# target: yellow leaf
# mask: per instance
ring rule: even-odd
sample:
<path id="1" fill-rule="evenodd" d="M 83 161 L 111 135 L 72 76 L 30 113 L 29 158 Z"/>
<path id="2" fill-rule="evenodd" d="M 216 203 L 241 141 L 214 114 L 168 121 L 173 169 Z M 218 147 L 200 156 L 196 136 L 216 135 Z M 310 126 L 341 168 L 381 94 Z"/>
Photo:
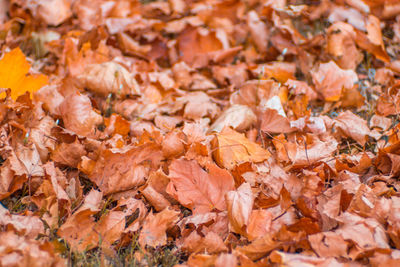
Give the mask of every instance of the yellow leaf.
<path id="1" fill-rule="evenodd" d="M 48 76 L 41 74 L 28 75 L 31 66 L 30 65 L 22 51 L 18 47 L 7 53 L 6 53 L 0 61 L 0 88 L 11 88 L 11 96 L 15 101 L 19 95 L 23 95 L 26 91 L 31 93 L 35 92 L 48 83 Z M 0 98 L 4 97 L 6 93 L 1 93 Z"/>
<path id="2" fill-rule="evenodd" d="M 215 150 L 213 154 L 216 161 L 219 165 L 224 167 L 228 169 L 232 169 L 236 165 L 243 162 L 261 162 L 269 158 L 270 154 L 269 152 L 256 143 L 253 142 L 246 138 L 243 134 L 239 133 L 228 127 L 225 127 L 221 132 L 217 134 L 213 140 L 213 146 Z"/>

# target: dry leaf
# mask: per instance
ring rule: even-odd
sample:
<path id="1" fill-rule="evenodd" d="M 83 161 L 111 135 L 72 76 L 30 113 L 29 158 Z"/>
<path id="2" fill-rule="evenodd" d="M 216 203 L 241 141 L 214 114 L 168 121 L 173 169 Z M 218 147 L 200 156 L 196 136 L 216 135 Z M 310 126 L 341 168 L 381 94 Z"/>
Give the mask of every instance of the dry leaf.
<path id="1" fill-rule="evenodd" d="M 85 198 L 84 204 L 68 218 L 62 226 L 58 229 L 57 234 L 61 237 L 65 239 L 74 251 L 81 251 L 93 248 L 98 246 L 99 240 L 99 234 L 93 231 L 96 224 L 94 220 L 93 215 L 100 211 L 100 206 L 102 197 L 102 193 L 93 189 Z"/>
<path id="2" fill-rule="evenodd" d="M 216 209 L 222 211 L 226 210 L 226 206 L 224 197 L 225 193 L 235 188 L 233 178 L 229 172 L 220 168 L 213 164 L 207 165 L 208 172 L 202 169 L 196 161 L 190 161 L 179 159 L 172 162 L 169 169 L 169 175 L 170 183 L 167 188 L 167 192 L 173 196 L 184 206 L 192 210 L 194 214 L 203 213 Z"/>
<path id="3" fill-rule="evenodd" d="M 219 165 L 224 167 L 228 169 L 232 169 L 236 165 L 240 163 L 247 162 L 262 162 L 270 157 L 270 153 L 269 152 L 256 143 L 252 142 L 243 135 L 235 131 L 228 127 L 225 127 L 220 133 L 216 133 L 213 142 L 213 146 L 215 150 L 213 154 L 215 158 Z"/>
<path id="4" fill-rule="evenodd" d="M 240 132 L 246 130 L 252 126 L 257 120 L 257 118 L 253 111 L 248 107 L 243 105 L 233 105 L 224 111 L 210 127 L 209 132 L 221 132 L 224 127 L 231 127 L 236 130 Z"/>
<path id="5" fill-rule="evenodd" d="M 42 74 L 38 74 L 28 75 L 31 66 L 26 59 L 25 56 L 19 47 L 16 48 L 5 54 L 0 61 L 0 88 L 11 88 L 11 96 L 15 101 L 18 96 L 22 95 L 26 92 L 33 93 L 35 92 L 48 83 L 48 77 Z M 0 93 L 0 98 L 4 97 L 4 95 Z"/>
<path id="6" fill-rule="evenodd" d="M 95 64 L 87 65 L 82 74 L 77 77 L 78 81 L 82 84 L 83 87 L 86 87 L 96 93 L 100 94 L 107 97 L 110 93 L 114 94 L 118 97 L 123 98 L 127 95 L 135 95 L 140 94 L 140 89 L 138 84 L 132 74 L 127 71 L 124 67 L 117 63 L 113 62 L 107 62 L 100 64 Z"/>
<path id="7" fill-rule="evenodd" d="M 371 133 L 366 121 L 356 115 L 350 111 L 346 111 L 340 114 L 335 120 L 335 125 L 345 136 L 353 139 L 363 146 L 366 142 L 368 137 Z"/>
<path id="8" fill-rule="evenodd" d="M 144 221 L 144 226 L 139 235 L 139 244 L 143 247 L 147 245 L 153 247 L 161 246 L 166 244 L 167 239 L 166 232 L 167 229 L 172 226 L 178 221 L 180 212 L 167 208 L 159 213 L 155 214 L 150 213 L 146 218 L 145 223 Z"/>
<path id="9" fill-rule="evenodd" d="M 30 266 L 34 267 L 49 266 L 65 266 L 66 264 L 65 260 L 59 257 L 55 250 L 54 246 L 49 241 L 40 241 L 17 235 L 11 231 L 2 231 L 0 234 L 0 266 Z"/>
<path id="10" fill-rule="evenodd" d="M 244 183 L 235 191 L 231 191 L 226 194 L 226 200 L 231 231 L 244 235 L 246 231 L 246 227 L 248 224 L 253 206 L 254 199 L 250 184 Z"/>
<path id="11" fill-rule="evenodd" d="M 65 127 L 79 135 L 86 136 L 96 136 L 96 128 L 103 120 L 101 116 L 93 110 L 90 100 L 87 96 L 79 93 L 80 92 L 75 92 L 66 97 L 59 107 L 61 116 L 62 116 Z"/>
<path id="12" fill-rule="evenodd" d="M 336 101 L 340 99 L 342 93 L 342 89 L 345 88 L 349 89 L 352 88 L 354 83 L 358 81 L 358 78 L 355 72 L 351 70 L 344 70 L 340 68 L 332 61 L 321 64 L 320 65 L 317 71 L 312 73 L 313 81 L 316 87 L 316 91 L 321 94 L 325 101 Z"/>
<path id="13" fill-rule="evenodd" d="M 102 191 L 106 195 L 112 193 L 124 191 L 135 188 L 144 184 L 146 178 L 151 168 L 158 165 L 162 157 L 159 147 L 150 143 L 140 146 L 128 146 L 121 149 L 101 149 L 98 160 L 92 160 L 88 158 L 83 159 L 80 165 L 81 170 L 87 174 L 90 180 L 94 182 Z"/>

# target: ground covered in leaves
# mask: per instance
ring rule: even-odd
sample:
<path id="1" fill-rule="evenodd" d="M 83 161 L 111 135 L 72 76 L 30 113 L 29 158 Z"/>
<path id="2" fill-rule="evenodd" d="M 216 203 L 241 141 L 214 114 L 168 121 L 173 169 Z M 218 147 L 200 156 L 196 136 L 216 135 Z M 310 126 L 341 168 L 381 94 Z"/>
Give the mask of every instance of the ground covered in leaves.
<path id="1" fill-rule="evenodd" d="M 167 1 L 103 0 L 0 0 L 0 266 L 217 266 L 400 266 L 400 127 L 399 123 L 400 101 L 400 5 L 398 0 L 264 0 L 171 0 Z"/>

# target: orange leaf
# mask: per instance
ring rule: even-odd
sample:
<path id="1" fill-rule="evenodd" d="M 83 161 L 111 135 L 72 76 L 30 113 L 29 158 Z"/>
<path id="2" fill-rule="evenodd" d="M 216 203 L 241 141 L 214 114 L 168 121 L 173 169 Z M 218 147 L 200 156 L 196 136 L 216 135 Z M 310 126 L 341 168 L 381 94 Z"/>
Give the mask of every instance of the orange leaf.
<path id="1" fill-rule="evenodd" d="M 146 245 L 154 247 L 166 244 L 167 240 L 166 231 L 169 227 L 173 226 L 179 219 L 179 215 L 180 213 L 172 209 L 166 208 L 161 212 L 156 214 L 150 213 L 146 218 L 143 229 L 141 230 L 139 240 L 139 244 L 144 247 Z"/>
<path id="2" fill-rule="evenodd" d="M 243 135 L 231 129 L 232 128 L 225 127 L 221 132 L 215 135 L 214 144 L 214 148 L 218 149 L 214 152 L 214 156 L 219 165 L 229 169 L 231 169 L 238 163 L 251 161 L 252 162 L 261 162 L 269 158 L 270 154 L 269 152 L 256 143 L 252 142 Z"/>
<path id="3" fill-rule="evenodd" d="M 5 54 L 4 56 L 0 61 L 0 88 L 11 88 L 11 95 L 12 99 L 16 100 L 18 96 L 23 95 L 26 91 L 31 93 L 35 92 L 48 83 L 48 76 L 41 74 L 27 75 L 31 67 L 25 56 L 18 46 L 17 48 Z M 6 95 L 0 94 L 1 99 Z"/>
<path id="4" fill-rule="evenodd" d="M 250 184 L 244 183 L 235 191 L 231 191 L 226 194 L 226 199 L 228 212 L 228 216 L 230 224 L 231 231 L 237 233 L 241 234 L 245 234 L 245 229 L 248 224 L 249 220 L 252 210 L 254 201 L 254 197 L 251 188 Z"/>
<path id="5" fill-rule="evenodd" d="M 190 161 L 179 159 L 172 162 L 169 169 L 170 174 L 169 177 L 171 181 L 167 188 L 167 192 L 175 197 L 182 205 L 191 209 L 195 214 L 209 212 L 215 208 L 222 211 L 226 209 L 225 201 L 224 197 L 225 193 L 234 189 L 234 182 L 233 178 L 229 172 L 223 169 L 218 168 L 215 164 L 210 164 L 208 167 L 208 172 L 202 169 L 196 161 Z"/>

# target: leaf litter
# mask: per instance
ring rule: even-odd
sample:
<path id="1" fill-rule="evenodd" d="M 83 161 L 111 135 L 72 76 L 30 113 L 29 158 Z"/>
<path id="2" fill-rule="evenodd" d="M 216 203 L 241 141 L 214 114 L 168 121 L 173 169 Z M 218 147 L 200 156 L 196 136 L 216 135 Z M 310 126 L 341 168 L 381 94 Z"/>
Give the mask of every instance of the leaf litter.
<path id="1" fill-rule="evenodd" d="M 400 265 L 400 194 L 399 76 L 400 4 L 396 0 L 318 1 L 261 1 L 221 0 L 189 1 L 88 1 L 56 0 L 38 1 L 0 0 L 0 266 L 73 266 L 77 265 L 114 266 L 395 266 Z"/>

